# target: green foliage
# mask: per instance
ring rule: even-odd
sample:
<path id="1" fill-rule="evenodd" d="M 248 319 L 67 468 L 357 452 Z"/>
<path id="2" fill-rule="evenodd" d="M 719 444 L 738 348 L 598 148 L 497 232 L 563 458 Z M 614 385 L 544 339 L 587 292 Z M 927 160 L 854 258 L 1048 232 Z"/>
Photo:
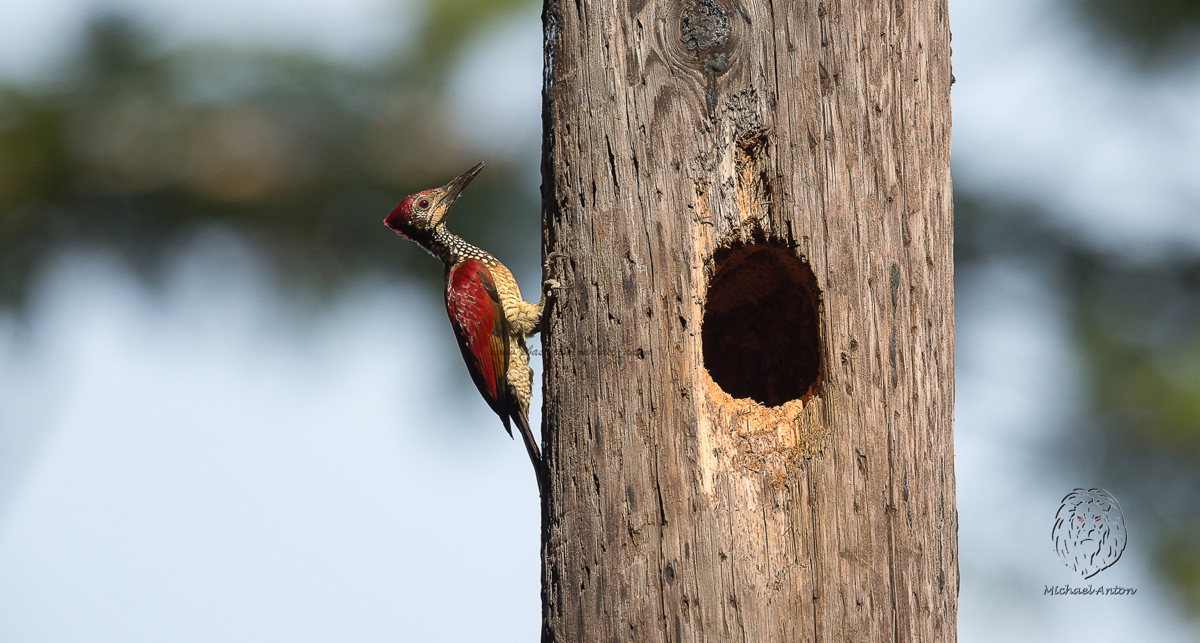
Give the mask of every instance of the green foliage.
<path id="1" fill-rule="evenodd" d="M 1183 57 L 1194 60 L 1200 44 L 1200 0 L 1076 0 L 1075 4 L 1081 16 L 1114 44 L 1143 62 L 1158 63 Z"/>
<path id="2" fill-rule="evenodd" d="M 514 10 L 531 4 L 531 0 L 436 0 L 428 4 L 426 18 L 419 37 L 421 48 L 427 61 L 444 61 L 450 59 L 480 27 Z M 444 65 L 437 64 L 430 70 L 439 73 L 444 72 Z"/>
<path id="3" fill-rule="evenodd" d="M 68 176 L 67 155 L 62 138 L 64 124 L 61 115 L 37 98 L 12 90 L 0 91 L 0 169 L 0 230 L 7 229 L 17 207 L 22 204 L 38 201 L 46 201 L 63 188 Z"/>
<path id="4" fill-rule="evenodd" d="M 443 183 L 480 159 L 468 156 L 449 119 L 440 81 L 425 81 L 402 64 L 355 72 L 302 54 L 206 49 L 160 55 L 133 22 L 112 16 L 94 22 L 71 74 L 48 91 L 0 87 L 0 302 L 20 303 L 34 268 L 57 248 L 73 244 L 98 244 L 115 250 L 150 276 L 176 242 L 202 226 L 225 225 L 242 231 L 276 259 L 280 270 L 305 288 L 329 289 L 363 270 L 416 270 L 429 273 L 431 285 L 440 267 L 412 245 L 399 242 L 380 222 L 403 195 Z M 514 184 L 516 169 L 487 158 L 489 167 L 454 211 L 454 229 L 500 254 L 536 255 L 538 203 Z M 518 217 L 526 227 L 507 224 Z"/>
<path id="5" fill-rule="evenodd" d="M 1180 594 L 1187 607 L 1194 613 L 1200 613 L 1200 537 L 1196 536 L 1198 524 L 1194 524 L 1186 531 L 1181 531 L 1163 539 L 1163 544 L 1159 549 L 1155 558 L 1155 566 L 1158 572 L 1174 586 L 1180 589 Z"/>
<path id="6" fill-rule="evenodd" d="M 1200 258 L 1162 264 L 1118 269 L 1103 266 L 1079 276 L 1079 335 L 1100 400 L 1113 411 L 1112 419 L 1147 448 L 1200 457 Z"/>

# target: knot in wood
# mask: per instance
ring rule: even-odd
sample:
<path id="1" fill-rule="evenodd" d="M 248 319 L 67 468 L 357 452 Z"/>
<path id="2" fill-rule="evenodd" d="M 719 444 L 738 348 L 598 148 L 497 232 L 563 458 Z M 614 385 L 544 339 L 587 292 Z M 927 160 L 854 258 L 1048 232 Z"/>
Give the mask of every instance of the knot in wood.
<path id="1" fill-rule="evenodd" d="M 681 22 L 682 40 L 690 51 L 702 52 L 724 46 L 729 41 L 731 34 L 730 22 L 724 10 L 713 0 L 698 0 L 684 9 Z"/>

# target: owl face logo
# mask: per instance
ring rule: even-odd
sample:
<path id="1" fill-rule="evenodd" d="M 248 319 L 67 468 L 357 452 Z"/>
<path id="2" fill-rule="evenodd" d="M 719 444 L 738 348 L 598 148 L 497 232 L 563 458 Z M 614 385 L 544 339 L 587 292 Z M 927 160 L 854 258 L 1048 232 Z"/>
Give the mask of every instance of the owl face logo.
<path id="1" fill-rule="evenodd" d="M 1052 535 L 1058 557 L 1063 564 L 1089 578 L 1113 565 L 1121 556 L 1126 546 L 1127 534 L 1122 513 L 1116 499 L 1104 489 L 1094 488 L 1086 490 L 1077 488 L 1065 497 L 1057 513 Z"/>

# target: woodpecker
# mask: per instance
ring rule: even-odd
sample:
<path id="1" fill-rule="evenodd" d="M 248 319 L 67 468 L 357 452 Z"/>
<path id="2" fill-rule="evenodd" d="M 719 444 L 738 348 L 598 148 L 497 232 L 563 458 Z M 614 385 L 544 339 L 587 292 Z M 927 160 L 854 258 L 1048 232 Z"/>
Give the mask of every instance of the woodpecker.
<path id="1" fill-rule="evenodd" d="M 402 237 L 415 242 L 444 263 L 445 299 L 449 319 L 473 382 L 490 407 L 502 420 L 506 430 L 512 438 L 510 419 L 517 424 L 536 474 L 539 490 L 543 487 L 544 470 L 538 447 L 528 423 L 528 408 L 531 395 L 532 371 L 528 365 L 526 338 L 540 330 L 547 300 L 560 285 L 550 278 L 544 282 L 540 299 L 536 304 L 524 301 L 510 271 L 490 254 L 448 231 L 445 219 L 456 199 L 485 165 L 481 162 L 444 186 L 412 194 L 400 202 L 384 220 L 384 224 Z M 549 259 L 544 267 L 549 272 Z"/>

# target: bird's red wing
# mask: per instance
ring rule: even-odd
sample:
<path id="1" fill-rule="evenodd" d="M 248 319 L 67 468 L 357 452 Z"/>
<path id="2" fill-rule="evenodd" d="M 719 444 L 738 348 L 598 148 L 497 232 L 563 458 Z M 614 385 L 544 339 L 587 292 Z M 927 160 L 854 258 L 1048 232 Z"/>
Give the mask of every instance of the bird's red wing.
<path id="1" fill-rule="evenodd" d="M 508 365 L 509 329 L 492 276 L 486 265 L 476 259 L 469 259 L 452 268 L 446 275 L 446 302 L 449 318 L 466 364 L 475 384 L 492 409 L 504 419 L 507 415 L 509 393 L 506 384 L 506 374 Z"/>

